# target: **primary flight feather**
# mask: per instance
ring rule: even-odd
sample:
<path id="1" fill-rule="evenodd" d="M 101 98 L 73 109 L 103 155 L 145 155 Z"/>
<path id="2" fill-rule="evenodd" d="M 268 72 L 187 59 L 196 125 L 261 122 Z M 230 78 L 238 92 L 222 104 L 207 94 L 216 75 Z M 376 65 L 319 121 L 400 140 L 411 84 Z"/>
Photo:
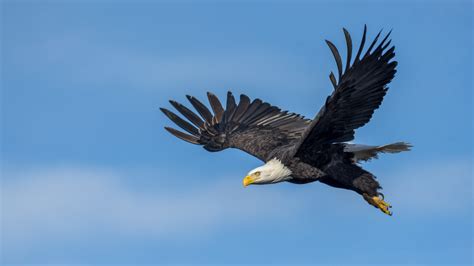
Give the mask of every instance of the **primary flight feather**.
<path id="1" fill-rule="evenodd" d="M 331 72 L 329 76 L 334 90 L 313 120 L 307 119 L 298 114 L 290 113 L 259 99 L 250 100 L 248 96 L 242 94 L 237 102 L 232 93 L 228 91 L 225 109 L 217 97 L 211 93 L 207 93 L 212 112 L 201 102 L 192 96 L 186 96 L 198 114 L 178 102 L 170 101 L 171 105 L 187 120 L 164 108 L 160 108 L 166 116 L 187 133 L 168 127 L 164 128 L 178 138 L 194 144 L 201 145 L 208 151 L 214 152 L 229 148 L 236 148 L 246 152 L 262 160 L 265 164 L 249 172 L 243 180 L 244 187 L 253 184 L 270 184 L 284 181 L 301 184 L 318 181 L 334 187 L 352 190 L 362 195 L 365 200 L 385 213 L 391 215 L 390 205 L 384 201 L 380 186 L 374 175 L 360 167 L 357 163 L 377 158 L 379 153 L 395 153 L 409 150 L 411 145 L 401 142 L 380 146 L 374 146 L 345 143 L 354 139 L 355 130 L 369 122 L 374 112 L 380 105 L 396 72 L 397 63 L 394 59 L 394 46 L 390 46 L 389 33 L 379 42 L 381 31 L 376 36 L 364 52 L 367 30 L 365 26 L 363 35 L 356 54 L 352 60 L 352 40 L 348 31 L 343 29 L 347 47 L 347 58 L 344 66 L 340 53 L 333 43 L 326 41 L 335 59 L 337 67 L 337 77 Z"/>

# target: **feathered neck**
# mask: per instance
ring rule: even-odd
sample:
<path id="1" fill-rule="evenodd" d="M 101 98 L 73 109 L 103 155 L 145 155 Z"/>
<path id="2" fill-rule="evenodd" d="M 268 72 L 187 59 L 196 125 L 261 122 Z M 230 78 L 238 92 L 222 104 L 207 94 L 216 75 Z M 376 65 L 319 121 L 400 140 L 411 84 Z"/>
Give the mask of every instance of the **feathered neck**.
<path id="1" fill-rule="evenodd" d="M 272 178 L 272 183 L 280 182 L 291 178 L 290 176 L 292 173 L 292 171 L 282 163 L 279 159 L 275 158 L 270 160 L 261 168 L 265 168 L 269 173 L 271 180 Z"/>

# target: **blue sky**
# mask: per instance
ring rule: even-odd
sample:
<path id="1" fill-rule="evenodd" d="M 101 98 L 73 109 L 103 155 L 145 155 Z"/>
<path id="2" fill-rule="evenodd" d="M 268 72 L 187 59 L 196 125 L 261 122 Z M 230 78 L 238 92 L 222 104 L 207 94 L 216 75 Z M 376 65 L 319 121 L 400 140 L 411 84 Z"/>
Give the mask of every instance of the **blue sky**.
<path id="1" fill-rule="evenodd" d="M 473 173 L 472 5 L 469 1 L 423 2 L 335 2 L 185 3 L 111 3 L 107 1 L 30 2 L 24 1 L 2 1 L 1 6 L 1 183 L 1 263 L 82 263 L 87 264 L 150 263 L 322 264 L 472 264 Z M 388 217 L 370 206 L 357 194 L 316 183 L 300 186 L 288 184 L 242 188 L 241 179 L 251 169 L 261 164 L 258 160 L 236 150 L 212 153 L 174 138 L 162 129 L 171 124 L 157 109 L 168 105 L 168 98 L 184 102 L 186 93 L 204 99 L 206 90 L 223 97 L 228 89 L 262 99 L 280 107 L 312 118 L 331 91 L 328 75 L 336 67 L 324 40 L 329 38 L 344 52 L 343 26 L 350 31 L 355 42 L 359 42 L 364 24 L 368 25 L 370 38 L 380 29 L 393 30 L 392 37 L 399 63 L 398 71 L 382 106 L 368 125 L 357 131 L 356 143 L 381 144 L 402 140 L 415 144 L 413 152 L 385 156 L 363 166 L 378 176 L 387 199 L 394 207 L 394 216 Z"/>

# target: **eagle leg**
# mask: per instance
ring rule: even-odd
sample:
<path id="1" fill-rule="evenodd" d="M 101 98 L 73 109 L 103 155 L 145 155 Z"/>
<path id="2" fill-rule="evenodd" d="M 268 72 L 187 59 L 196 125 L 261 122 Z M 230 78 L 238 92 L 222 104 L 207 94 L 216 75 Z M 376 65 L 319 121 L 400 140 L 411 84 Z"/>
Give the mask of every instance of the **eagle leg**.
<path id="1" fill-rule="evenodd" d="M 392 215 L 392 211 L 391 213 L 390 209 L 392 206 L 388 203 L 384 201 L 383 196 L 382 197 L 378 196 L 374 196 L 372 197 L 365 193 L 364 192 L 363 196 L 366 201 L 370 204 L 379 209 L 384 213 L 390 216 Z"/>

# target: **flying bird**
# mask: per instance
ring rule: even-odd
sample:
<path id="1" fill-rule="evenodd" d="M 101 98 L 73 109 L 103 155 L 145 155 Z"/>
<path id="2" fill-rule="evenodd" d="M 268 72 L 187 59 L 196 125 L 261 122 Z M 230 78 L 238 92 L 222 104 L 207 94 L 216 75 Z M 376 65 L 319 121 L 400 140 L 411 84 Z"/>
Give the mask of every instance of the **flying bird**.
<path id="1" fill-rule="evenodd" d="M 396 72 L 397 63 L 394 59 L 394 47 L 389 39 L 390 32 L 379 42 L 381 30 L 365 50 L 367 27 L 365 26 L 359 47 L 353 59 L 352 40 L 348 31 L 343 28 L 347 49 L 347 56 L 344 66 L 340 53 L 333 43 L 326 40 L 336 62 L 337 76 L 331 71 L 329 78 L 334 89 L 312 121 L 296 113 L 290 113 L 259 99 L 252 100 L 242 93 L 238 104 L 231 92 L 227 93 L 225 108 L 213 93 L 207 93 L 212 112 L 200 101 L 194 97 L 187 95 L 187 99 L 196 110 L 197 114 L 175 100 L 169 102 L 187 121 L 166 108 L 160 108 L 164 114 L 187 133 L 168 127 L 164 128 L 175 136 L 185 141 L 202 146 L 208 151 L 215 152 L 230 148 L 239 149 L 262 160 L 265 164 L 248 172 L 243 181 L 243 185 L 272 184 L 284 181 L 297 184 L 304 184 L 316 181 L 338 188 L 352 190 L 359 194 L 370 204 L 381 210 L 385 214 L 392 215 L 391 206 L 384 199 L 380 185 L 375 176 L 361 167 L 361 162 L 377 158 L 380 153 L 396 153 L 410 150 L 411 144 L 400 142 L 379 146 L 352 144 L 348 142 L 354 139 L 355 130 L 369 122 L 374 112 L 380 105 Z"/>

